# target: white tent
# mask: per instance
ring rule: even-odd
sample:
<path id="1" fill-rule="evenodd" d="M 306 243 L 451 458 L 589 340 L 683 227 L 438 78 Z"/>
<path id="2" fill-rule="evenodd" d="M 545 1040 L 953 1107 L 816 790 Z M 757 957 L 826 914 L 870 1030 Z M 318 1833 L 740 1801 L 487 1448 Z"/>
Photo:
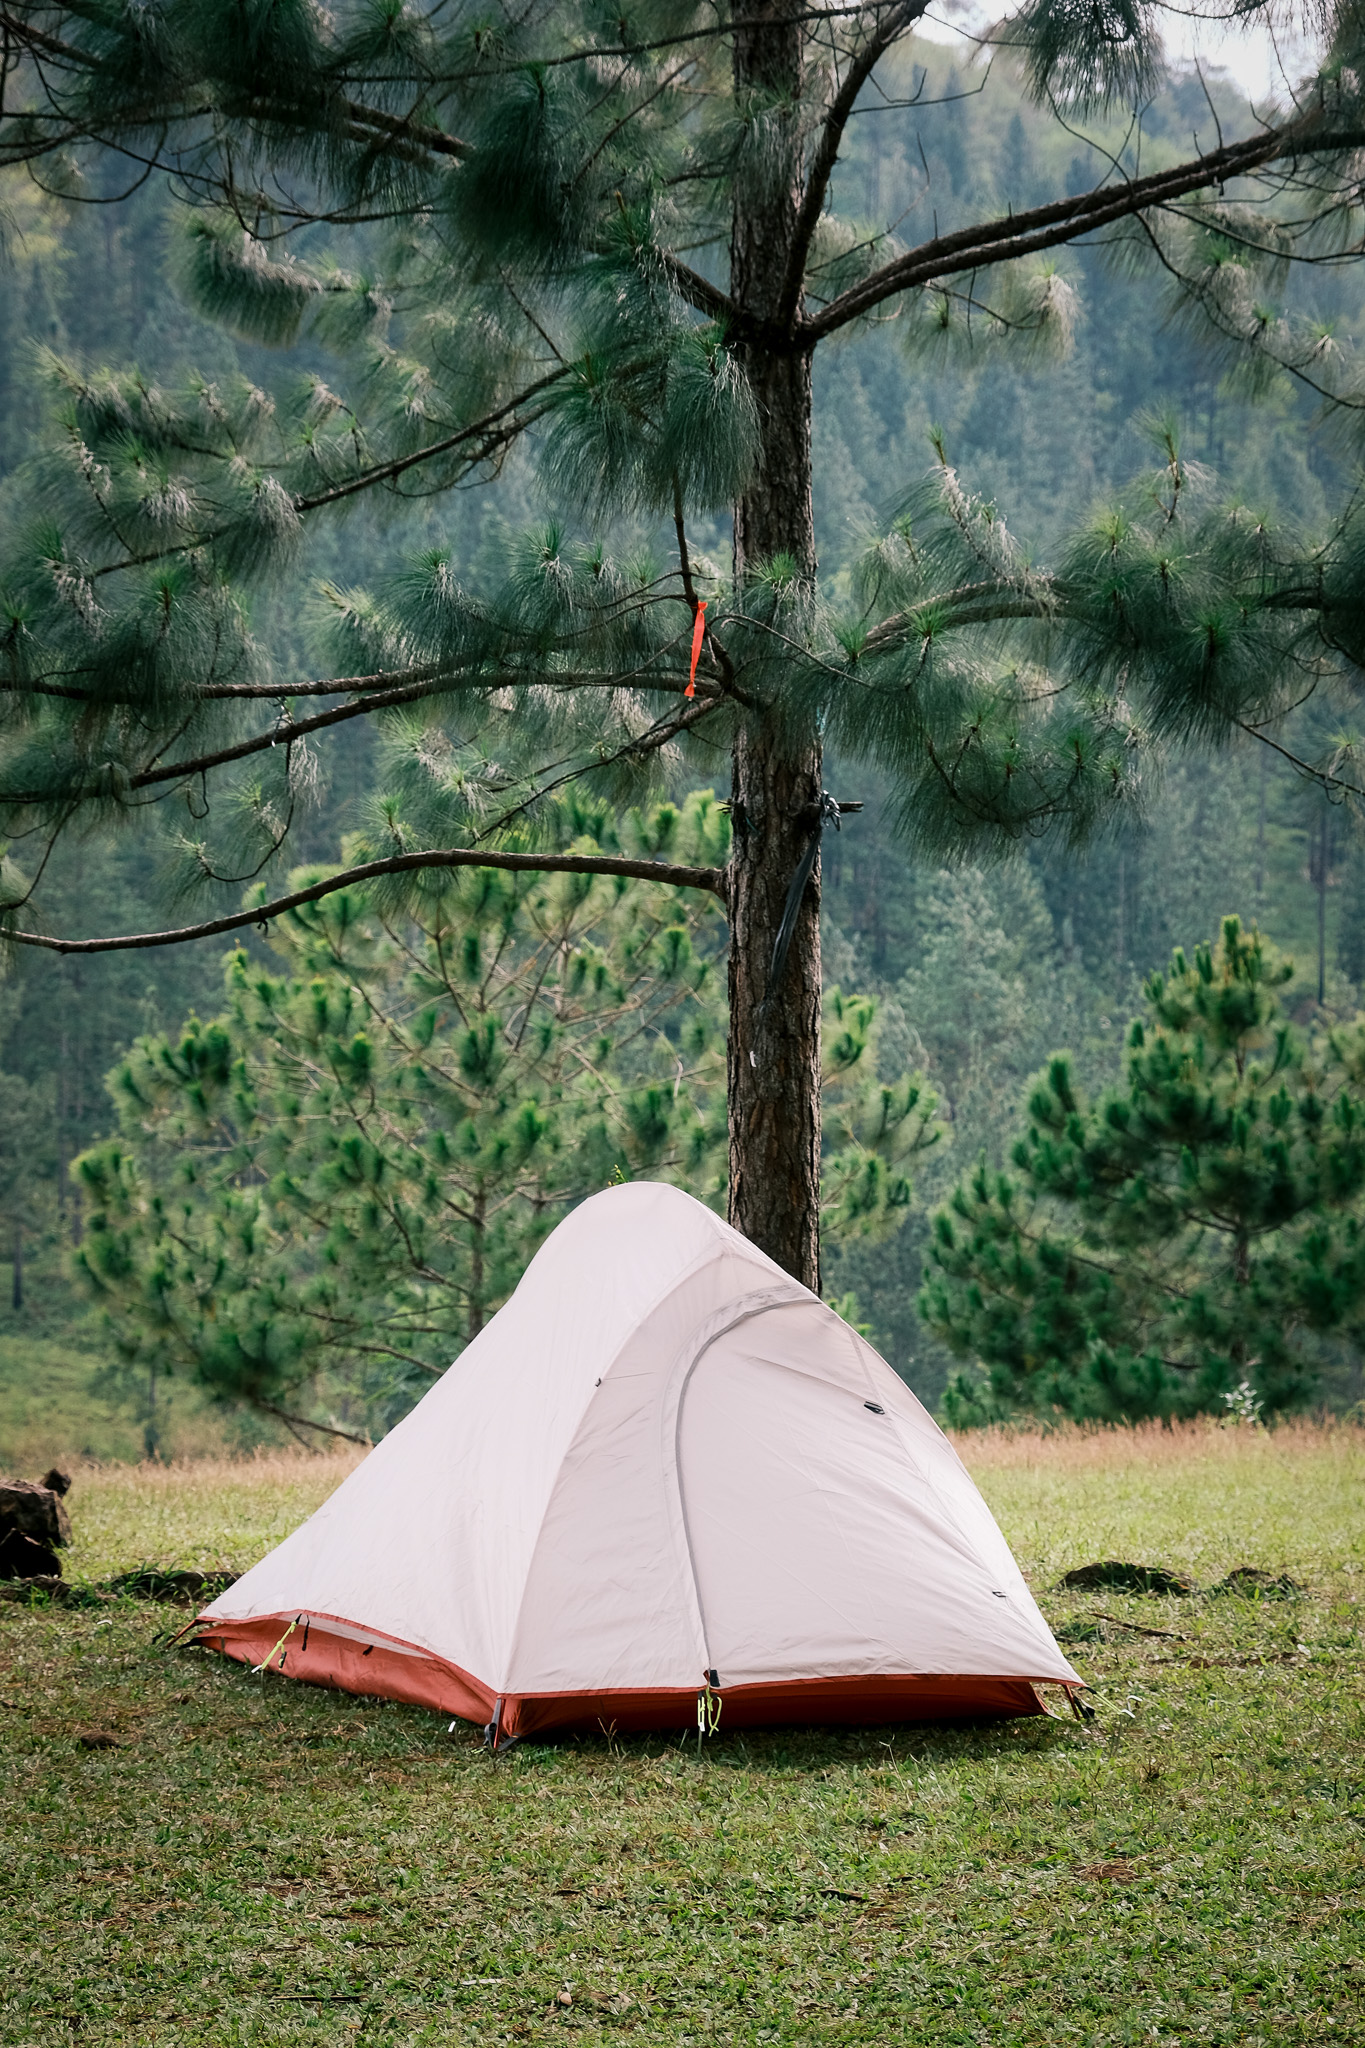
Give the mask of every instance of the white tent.
<path id="1" fill-rule="evenodd" d="M 510 1300 L 415 1409 L 306 1523 L 199 1616 L 200 1642 L 299 1678 L 428 1705 L 518 1735 L 577 1729 L 677 1728 L 691 1721 L 705 1685 L 721 1692 L 725 1726 L 1037 1713 L 1036 1682 L 1081 1683 L 1052 1637 L 995 1522 L 950 1444 L 900 1379 L 833 1311 L 693 1198 L 662 1184 L 626 1184 L 587 1200 L 553 1231 Z"/>

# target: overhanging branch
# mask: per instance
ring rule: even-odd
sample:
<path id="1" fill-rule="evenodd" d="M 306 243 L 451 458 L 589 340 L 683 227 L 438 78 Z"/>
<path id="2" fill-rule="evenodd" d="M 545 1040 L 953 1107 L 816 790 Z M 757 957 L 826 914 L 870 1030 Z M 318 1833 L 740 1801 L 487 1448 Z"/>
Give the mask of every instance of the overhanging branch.
<path id="1" fill-rule="evenodd" d="M 1009 261 L 1063 245 L 1093 231 L 1214 184 L 1246 175 L 1277 161 L 1365 147 L 1365 130 L 1317 131 L 1321 117 L 1315 113 L 1287 127 L 1223 147 L 1170 169 L 1069 197 L 1001 220 L 932 239 L 907 253 L 834 299 L 818 316 L 797 322 L 799 343 L 809 348 L 894 295 L 947 277 Z"/>
<path id="2" fill-rule="evenodd" d="M 81 954 L 144 949 L 179 944 L 264 924 L 292 910 L 320 900 L 339 890 L 383 877 L 432 869 L 480 868 L 522 873 L 561 873 L 626 877 L 706 891 L 727 902 L 726 872 L 723 868 L 682 865 L 627 857 L 608 856 L 499 853 L 473 849 L 445 849 L 400 855 L 362 864 L 260 906 L 193 925 L 161 931 L 92 939 L 66 939 L 33 932 L 0 932 L 1 942 L 32 946 L 63 954 Z"/>

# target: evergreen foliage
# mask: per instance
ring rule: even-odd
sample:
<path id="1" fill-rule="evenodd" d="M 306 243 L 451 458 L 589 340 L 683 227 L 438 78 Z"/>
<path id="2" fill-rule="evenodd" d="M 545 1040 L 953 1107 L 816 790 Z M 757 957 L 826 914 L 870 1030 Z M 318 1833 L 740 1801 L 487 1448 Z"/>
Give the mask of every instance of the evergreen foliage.
<path id="1" fill-rule="evenodd" d="M 1363 30 L 1351 5 L 1324 15 L 1322 68 L 1300 101 L 1191 157 L 1182 122 L 1122 128 L 1162 67 L 1155 9 L 1032 0 L 1001 29 L 1051 126 L 1009 132 L 1014 159 L 1052 203 L 1021 212 L 971 148 L 970 86 L 948 79 L 925 177 L 947 176 L 952 217 L 925 188 L 913 248 L 878 213 L 864 223 L 830 205 L 859 156 L 850 135 L 925 12 L 921 0 L 824 10 L 761 0 L 751 20 L 649 0 L 608 15 L 592 4 L 314 8 L 303 0 L 252 0 L 228 14 L 194 0 L 97 7 L 17 3 L 8 21 L 0 165 L 40 165 L 51 189 L 102 199 L 119 154 L 174 177 L 188 216 L 175 263 L 186 300 L 249 347 L 311 351 L 293 383 L 215 369 L 173 379 L 50 362 L 60 432 L 17 496 L 0 565 L 4 698 L 0 823 L 19 848 L 6 925 L 16 942 L 51 943 L 23 922 L 53 844 L 82 826 L 126 827 L 158 807 L 173 820 L 178 888 L 241 887 L 273 867 L 325 785 L 321 749 L 373 721 L 387 750 L 368 845 L 388 861 L 554 846 L 556 796 L 571 782 L 616 805 L 653 797 L 731 756 L 736 828 L 725 882 L 732 934 L 730 1099 L 733 1215 L 790 1268 L 816 1284 L 820 966 L 813 891 L 780 988 L 770 987 L 771 933 L 823 812 L 821 750 L 878 766 L 900 829 L 934 859 L 988 856 L 1048 832 L 1071 847 L 1137 809 L 1162 748 L 1265 732 L 1309 686 L 1350 705 L 1365 641 L 1359 499 L 1351 490 L 1365 401 L 1352 352 L 1285 279 L 1354 247 Z M 1097 515 L 1068 501 L 1065 537 L 1042 566 L 939 449 L 927 488 L 907 477 L 848 581 L 816 577 L 807 366 L 824 345 L 879 325 L 938 374 L 1073 346 L 1076 282 L 1054 252 L 1092 234 L 1161 288 L 1188 337 L 1273 404 L 1291 382 L 1321 402 L 1341 449 L 1328 515 L 1311 538 L 1212 493 L 1166 429 L 1158 469 Z M 304 573 L 318 528 L 360 500 L 446 497 L 526 451 L 545 512 L 482 576 L 444 539 L 374 593 L 331 579 L 325 674 L 284 673 L 260 628 L 262 593 Z M 1339 732 L 1304 756 L 1328 790 L 1356 794 L 1355 741 Z M 708 550 L 731 511 L 737 540 L 729 574 Z M 701 598 L 708 606 L 694 693 L 687 651 Z M 1070 109 L 1099 123 L 1078 158 Z"/>
<path id="2" fill-rule="evenodd" d="M 935 1213 L 921 1313 L 956 1352 L 986 1366 L 984 1383 L 960 1374 L 948 1388 L 946 1412 L 962 1423 L 1023 1409 L 1110 1420 L 1219 1411 L 1245 1387 L 1268 1413 L 1303 1405 L 1311 1397 L 1325 1340 L 1365 1328 L 1365 1025 L 1307 1036 L 1283 1015 L 1278 993 L 1293 972 L 1229 917 L 1218 945 L 1175 954 L 1168 974 L 1151 976 L 1128 1040 L 1125 1082 L 1087 1097 L 1076 1085 L 1067 1055 L 1055 1054 L 1028 1094 L 1028 1130 L 1011 1148 L 1012 1173 L 980 1163 Z"/>
<path id="3" fill-rule="evenodd" d="M 617 1177 L 668 1178 L 723 1206 L 725 1161 L 723 919 L 714 898 L 621 878 L 470 871 L 411 876 L 382 890 L 354 885 L 274 921 L 272 968 L 237 950 L 226 961 L 227 1010 L 176 1034 L 142 1038 L 108 1077 L 119 1130 L 75 1162 L 87 1219 L 78 1259 L 132 1381 L 186 1371 L 216 1398 L 288 1420 L 294 1428 L 381 1428 L 400 1415 L 507 1297 L 539 1243 L 572 1204 Z M 823 1196 L 835 1236 L 893 1228 L 909 1199 L 906 1163 L 935 1140 L 934 1100 L 916 1080 L 876 1081 L 875 1005 L 832 991 L 825 1044 L 830 1111 Z M 630 842 L 697 859 L 723 857 L 727 822 L 709 794 L 632 820 Z M 602 811 L 572 817 L 578 847 L 618 844 Z"/>

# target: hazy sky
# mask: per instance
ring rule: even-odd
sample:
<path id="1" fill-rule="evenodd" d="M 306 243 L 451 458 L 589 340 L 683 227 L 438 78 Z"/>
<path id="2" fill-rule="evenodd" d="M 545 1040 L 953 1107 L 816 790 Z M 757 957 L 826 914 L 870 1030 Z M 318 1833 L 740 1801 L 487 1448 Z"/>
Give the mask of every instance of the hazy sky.
<path id="1" fill-rule="evenodd" d="M 1206 66 L 1223 68 L 1257 106 L 1285 97 L 1285 73 L 1293 80 L 1312 68 L 1311 44 L 1296 32 L 1280 34 L 1232 20 L 1223 26 L 1193 21 L 1185 7 L 1165 7 L 1167 48 L 1173 61 L 1197 59 Z M 940 0 L 932 17 L 926 21 L 922 31 L 931 41 L 960 42 L 975 52 L 976 38 L 1001 12 L 999 5 L 993 7 L 978 0 Z M 1220 0 L 1230 13 L 1232 0 Z"/>

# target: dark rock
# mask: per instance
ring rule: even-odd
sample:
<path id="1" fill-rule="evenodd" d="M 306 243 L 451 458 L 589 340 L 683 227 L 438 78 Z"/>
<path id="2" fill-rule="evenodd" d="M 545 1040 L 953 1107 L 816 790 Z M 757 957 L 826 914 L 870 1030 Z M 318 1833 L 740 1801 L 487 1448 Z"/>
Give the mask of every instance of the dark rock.
<path id="1" fill-rule="evenodd" d="M 236 1575 L 225 1573 L 207 1573 L 197 1570 L 145 1567 L 120 1574 L 106 1582 L 106 1589 L 112 1593 L 188 1605 L 199 1605 L 218 1597 L 236 1582 Z"/>
<path id="2" fill-rule="evenodd" d="M 1198 1590 L 1194 1583 L 1161 1567 L 1111 1560 L 1079 1567 L 1065 1574 L 1060 1583 L 1063 1588 L 1081 1590 L 1100 1589 L 1150 1595 L 1190 1595 Z"/>
<path id="3" fill-rule="evenodd" d="M 0 1532 L 0 1580 L 23 1581 L 49 1577 L 61 1578 L 61 1563 L 52 1549 L 12 1525 Z"/>
<path id="4" fill-rule="evenodd" d="M 40 1483 L 45 1488 L 63 1497 L 71 1490 L 72 1482 L 71 1475 L 53 1466 L 44 1476 Z"/>
<path id="5" fill-rule="evenodd" d="M 71 1524 L 60 1493 L 46 1486 L 17 1480 L 0 1482 L 0 1536 L 12 1529 L 52 1549 L 71 1542 Z"/>
<path id="6" fill-rule="evenodd" d="M 9 1603 L 30 1602 L 35 1595 L 57 1602 L 68 1602 L 72 1595 L 72 1587 L 64 1578 L 51 1576 L 39 1576 L 32 1578 L 0 1582 L 0 1602 Z"/>
<path id="7" fill-rule="evenodd" d="M 1277 1577 L 1257 1568 L 1243 1566 L 1236 1568 L 1210 1590 L 1214 1593 L 1236 1595 L 1250 1599 L 1283 1600 L 1297 1598 L 1304 1590 L 1287 1575 Z"/>
<path id="8" fill-rule="evenodd" d="M 122 1746 L 118 1737 L 111 1732 L 104 1730 L 88 1730 L 80 1733 L 77 1739 L 81 1748 L 92 1751 L 113 1749 Z"/>

